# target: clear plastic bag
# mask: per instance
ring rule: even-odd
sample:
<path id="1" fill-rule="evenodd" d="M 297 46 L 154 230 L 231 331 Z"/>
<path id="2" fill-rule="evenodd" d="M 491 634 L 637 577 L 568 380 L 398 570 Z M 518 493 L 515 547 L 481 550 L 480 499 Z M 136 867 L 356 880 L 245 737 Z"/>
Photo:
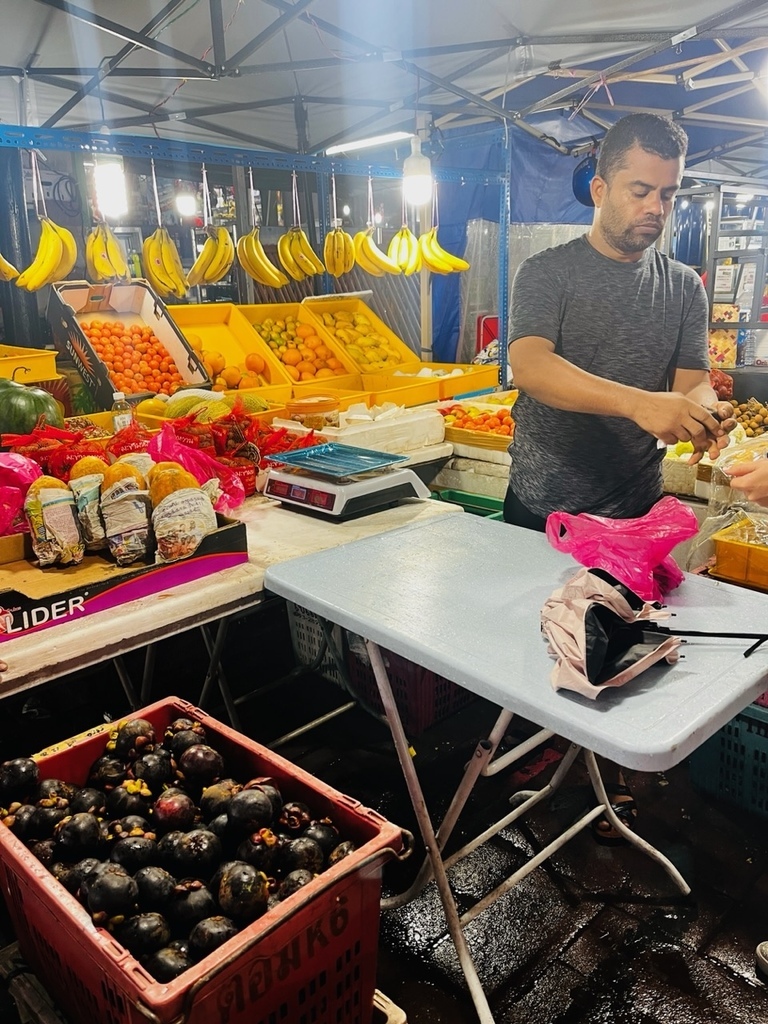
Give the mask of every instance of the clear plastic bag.
<path id="1" fill-rule="evenodd" d="M 665 593 L 679 585 L 685 577 L 670 553 L 676 545 L 697 534 L 698 524 L 695 512 L 676 498 L 666 495 L 651 508 L 645 516 L 632 519 L 615 519 L 583 513 L 577 515 L 557 511 L 550 514 L 546 524 L 546 537 L 555 549 L 570 554 L 585 567 L 606 570 L 646 601 L 659 601 Z"/>

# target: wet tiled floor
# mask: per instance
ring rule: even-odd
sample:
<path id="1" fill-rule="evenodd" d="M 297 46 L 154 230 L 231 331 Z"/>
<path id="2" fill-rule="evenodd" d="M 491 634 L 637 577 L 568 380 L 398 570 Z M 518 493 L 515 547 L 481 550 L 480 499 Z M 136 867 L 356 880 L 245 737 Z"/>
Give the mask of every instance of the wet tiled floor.
<path id="1" fill-rule="evenodd" d="M 664 774 L 626 773 L 638 806 L 636 830 L 670 857 L 692 886 L 692 896 L 683 898 L 660 867 L 631 846 L 600 846 L 587 829 L 474 921 L 466 934 L 498 1024 L 768 1024 L 768 988 L 754 977 L 753 946 L 768 935 L 768 828 L 764 819 L 703 794 L 693 784 L 687 763 Z M 477 1018 L 467 994 L 433 883 L 408 905 L 382 914 L 377 986 L 406 1013 L 409 1024 L 475 1024 Z M 284 756 L 407 829 L 417 829 L 386 726 L 357 707 L 279 747 Z M 4 700 L 0 729 L 1 758 L 33 751 L 128 710 L 123 692 L 109 667 Z M 450 876 L 460 908 L 498 883 L 589 807 L 590 793 L 586 772 L 577 766 L 559 792 L 452 870 Z M 414 740 L 417 766 L 430 809 L 438 819 L 470 754 L 496 717 L 496 709 L 480 700 Z M 234 624 L 224 669 L 236 695 L 280 676 L 292 666 L 289 629 L 282 606 Z M 316 676 L 303 676 L 240 705 L 244 731 L 265 745 L 345 700 L 339 688 Z M 554 739 L 519 765 L 477 784 L 452 843 L 501 817 L 514 791 L 546 782 L 566 745 Z M 157 692 L 197 700 L 203 641 L 190 634 L 162 644 L 158 653 Z M 406 889 L 420 864 L 419 851 L 406 861 L 389 865 L 384 873 L 385 896 Z M 512 722 L 509 743 L 531 732 L 527 722 Z M 0 1005 L 0 1022 L 17 1020 L 7 995 Z M 128 658 L 128 669 L 140 676 L 139 655 Z M 616 772 L 606 764 L 607 780 Z"/>

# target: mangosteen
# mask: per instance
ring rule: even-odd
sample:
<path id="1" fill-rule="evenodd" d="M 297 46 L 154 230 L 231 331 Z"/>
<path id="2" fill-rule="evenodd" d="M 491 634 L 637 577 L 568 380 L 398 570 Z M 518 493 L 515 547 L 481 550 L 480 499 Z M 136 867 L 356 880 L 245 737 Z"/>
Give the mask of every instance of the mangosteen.
<path id="1" fill-rule="evenodd" d="M 187 952 L 168 946 L 147 957 L 143 964 L 147 971 L 160 983 L 169 983 L 194 965 Z"/>
<path id="2" fill-rule="evenodd" d="M 59 779 L 51 778 L 39 781 L 34 797 L 34 802 L 39 805 L 50 806 L 65 804 L 68 806 L 78 791 L 78 787 Z"/>
<path id="3" fill-rule="evenodd" d="M 204 787 L 209 786 L 221 778 L 224 772 L 224 760 L 221 754 L 209 745 L 200 743 L 196 743 L 186 748 L 180 756 L 178 761 L 179 769 L 187 785 L 198 791 Z"/>
<path id="4" fill-rule="evenodd" d="M 199 804 L 203 820 L 207 822 L 224 813 L 231 798 L 243 788 L 234 779 L 223 779 L 203 789 L 200 799 Z"/>
<path id="5" fill-rule="evenodd" d="M 133 763 L 130 774 L 137 779 L 142 779 L 153 793 L 160 793 L 165 785 L 169 785 L 177 779 L 177 765 L 170 752 L 164 748 L 158 748 L 154 751 L 142 755 Z"/>
<path id="6" fill-rule="evenodd" d="M 157 844 L 154 840 L 137 836 L 130 836 L 117 841 L 110 852 L 110 861 L 121 865 L 132 875 L 140 869 L 153 864 L 157 857 Z"/>
<path id="7" fill-rule="evenodd" d="M 194 742 L 198 743 L 206 741 L 206 732 L 201 723 L 186 716 L 181 716 L 174 720 L 166 729 L 164 735 L 164 742 L 166 746 L 171 747 L 172 739 L 181 732 L 193 732 L 196 737 Z"/>
<path id="8" fill-rule="evenodd" d="M 148 912 L 135 915 L 116 925 L 114 929 L 114 933 L 116 940 L 138 958 L 150 955 L 165 947 L 171 938 L 171 931 L 169 923 L 159 912 Z"/>
<path id="9" fill-rule="evenodd" d="M 244 839 L 237 848 L 236 859 L 244 861 L 268 874 L 276 861 L 279 847 L 279 840 L 275 833 L 267 828 L 262 828 Z"/>
<path id="10" fill-rule="evenodd" d="M 176 932 L 186 936 L 198 921 L 217 914 L 218 908 L 212 892 L 201 882 L 197 879 L 184 879 L 175 886 L 166 910 L 167 916 Z"/>
<path id="11" fill-rule="evenodd" d="M 357 847 L 352 841 L 346 840 L 341 843 L 332 850 L 328 857 L 328 867 L 332 866 L 356 851 Z"/>
<path id="12" fill-rule="evenodd" d="M 223 914 L 241 925 L 254 921 L 266 912 L 269 893 L 268 880 L 265 873 L 242 861 L 234 861 L 225 864 L 217 874 L 215 894 Z"/>
<path id="13" fill-rule="evenodd" d="M 70 894 L 75 895 L 79 889 L 80 881 L 75 865 L 62 863 L 64 862 L 56 861 L 49 865 L 49 870 L 52 875 Z"/>
<path id="14" fill-rule="evenodd" d="M 287 898 L 313 880 L 314 876 L 312 872 L 306 869 L 298 869 L 288 873 L 280 884 L 277 894 L 277 899 L 281 901 Z"/>
<path id="15" fill-rule="evenodd" d="M 220 839 L 212 832 L 206 829 L 195 829 L 182 835 L 178 842 L 174 845 L 170 870 L 179 878 L 196 878 L 202 881 L 208 881 L 222 860 L 222 845 Z"/>
<path id="16" fill-rule="evenodd" d="M 56 824 L 53 833 L 58 859 L 71 862 L 79 861 L 86 857 L 93 856 L 97 853 L 102 842 L 102 833 L 100 821 L 95 814 L 84 812 L 78 812 L 64 818 Z"/>
<path id="17" fill-rule="evenodd" d="M 118 918 L 129 916 L 135 910 L 138 896 L 138 885 L 128 872 L 119 864 L 107 863 L 88 875 L 86 889 L 86 900 L 88 909 L 95 923 L 101 925 Z"/>
<path id="18" fill-rule="evenodd" d="M 234 830 L 242 835 L 253 833 L 261 828 L 269 826 L 272 820 L 272 805 L 267 795 L 259 789 L 244 789 L 232 797 L 227 806 L 227 816 Z"/>
<path id="19" fill-rule="evenodd" d="M 163 835 L 158 841 L 157 852 L 159 864 L 168 870 L 173 874 L 173 862 L 175 847 L 183 836 L 185 834 L 179 830 L 174 830 Z"/>
<path id="20" fill-rule="evenodd" d="M 145 719 L 135 718 L 121 722 L 115 730 L 111 732 L 106 748 L 106 753 L 111 753 L 118 757 L 132 761 L 144 754 L 152 751 L 156 744 L 156 736 L 153 724 Z"/>
<path id="21" fill-rule="evenodd" d="M 130 814 L 109 823 L 108 827 L 110 836 L 115 839 L 121 839 L 129 837 L 137 837 L 155 839 L 156 835 L 155 830 L 147 819 L 140 815 Z"/>
<path id="22" fill-rule="evenodd" d="M 91 813 L 101 817 L 105 816 L 106 810 L 106 795 L 103 791 L 89 786 L 80 789 L 75 795 L 70 802 L 70 809 L 72 813 Z"/>
<path id="23" fill-rule="evenodd" d="M 272 803 L 273 817 L 277 820 L 280 816 L 283 804 L 282 796 L 274 781 L 271 777 L 256 777 L 245 784 L 243 788 L 248 789 L 255 788 L 259 789 L 267 795 Z"/>
<path id="24" fill-rule="evenodd" d="M 309 809 L 306 804 L 298 801 L 291 801 L 283 805 L 279 821 L 280 828 L 293 837 L 301 835 L 311 822 L 311 815 Z"/>
<path id="25" fill-rule="evenodd" d="M 139 869 L 133 876 L 139 888 L 138 903 L 140 910 L 145 911 L 155 910 L 162 911 L 170 900 L 177 881 L 170 873 L 163 868 L 155 865 L 150 865 Z"/>
<path id="26" fill-rule="evenodd" d="M 149 814 L 151 805 L 152 794 L 142 780 L 132 780 L 126 779 L 107 794 L 107 807 L 110 817 L 116 818 L 128 815 L 139 815 L 146 818 Z"/>
<path id="27" fill-rule="evenodd" d="M 317 842 L 326 858 L 339 843 L 339 835 L 338 830 L 329 819 L 321 819 L 312 822 L 307 827 L 302 834 L 305 837 L 310 838 Z"/>
<path id="28" fill-rule="evenodd" d="M 238 933 L 238 926 L 230 919 L 224 916 L 217 915 L 198 922 L 193 928 L 189 936 L 189 953 L 195 963 L 201 960 Z"/>
<path id="29" fill-rule="evenodd" d="M 95 877 L 95 873 L 104 866 L 104 862 L 94 857 L 89 857 L 83 859 L 73 866 L 73 871 L 78 881 L 78 895 L 84 899 L 87 895 L 87 890 L 90 883 Z"/>
<path id="30" fill-rule="evenodd" d="M 124 762 L 118 758 L 110 755 L 103 755 L 94 762 L 90 769 L 87 785 L 101 790 L 108 793 L 126 779 L 128 770 Z"/>
<path id="31" fill-rule="evenodd" d="M 39 771 L 37 763 L 31 758 L 20 757 L 0 763 L 0 802 L 4 807 L 16 802 L 22 802 L 33 795 L 37 787 L 39 779 Z"/>
<path id="32" fill-rule="evenodd" d="M 48 838 L 52 837 L 55 826 L 70 814 L 69 806 L 67 801 L 59 800 L 44 801 L 43 805 L 38 804 L 35 808 L 34 823 L 34 829 L 38 838 Z"/>
<path id="33" fill-rule="evenodd" d="M 152 808 L 152 819 L 157 833 L 161 834 L 176 830 L 185 831 L 194 825 L 197 814 L 197 808 L 192 798 L 180 788 L 169 788 L 160 794 L 155 801 Z"/>
<path id="34" fill-rule="evenodd" d="M 301 836 L 287 842 L 280 850 L 279 859 L 280 870 L 285 873 L 300 869 L 306 869 L 315 874 L 322 872 L 325 859 L 322 848 L 315 840 L 305 836 Z"/>
<path id="35" fill-rule="evenodd" d="M 31 804 L 19 805 L 12 814 L 8 814 L 2 819 L 2 823 L 10 829 L 18 839 L 25 843 L 43 838 L 43 833 L 39 830 L 43 827 L 44 823 L 38 819 L 37 807 Z"/>
<path id="36" fill-rule="evenodd" d="M 44 866 L 49 868 L 54 859 L 54 852 L 56 844 L 53 838 L 32 841 L 28 845 L 28 849 Z"/>

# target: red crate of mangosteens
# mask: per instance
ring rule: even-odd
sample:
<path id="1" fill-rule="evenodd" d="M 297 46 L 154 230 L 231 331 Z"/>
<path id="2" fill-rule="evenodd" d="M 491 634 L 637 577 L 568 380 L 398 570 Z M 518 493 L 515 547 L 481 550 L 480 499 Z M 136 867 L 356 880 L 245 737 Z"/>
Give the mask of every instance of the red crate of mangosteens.
<path id="1" fill-rule="evenodd" d="M 355 843 L 357 850 L 327 869 L 170 983 L 158 983 L 109 932 L 95 925 L 87 911 L 7 827 L 0 825 L 0 884 L 22 954 L 72 1024 L 233 1024 L 312 1021 L 321 1024 L 371 1024 L 374 999 L 383 862 L 403 852 L 405 836 L 400 828 L 272 752 L 178 698 L 167 698 L 129 716 L 149 719 L 159 736 L 176 717 L 186 716 L 202 723 L 208 742 L 224 756 L 228 773 L 237 780 L 271 775 L 285 800 L 302 800 L 317 817 L 330 816 L 342 837 Z M 35 755 L 41 778 L 57 778 L 83 786 L 91 765 L 103 752 L 111 726 L 107 724 Z"/>

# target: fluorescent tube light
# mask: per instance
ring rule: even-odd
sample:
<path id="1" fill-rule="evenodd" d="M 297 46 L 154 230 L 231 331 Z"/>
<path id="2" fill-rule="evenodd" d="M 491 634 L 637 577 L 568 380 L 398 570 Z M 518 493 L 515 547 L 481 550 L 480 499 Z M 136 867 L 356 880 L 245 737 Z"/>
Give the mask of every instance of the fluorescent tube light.
<path id="1" fill-rule="evenodd" d="M 389 144 L 407 139 L 411 137 L 410 132 L 398 131 L 390 133 L 330 146 L 325 150 L 325 154 L 328 156 L 340 153 L 345 153 L 368 148 L 372 148 Z"/>

